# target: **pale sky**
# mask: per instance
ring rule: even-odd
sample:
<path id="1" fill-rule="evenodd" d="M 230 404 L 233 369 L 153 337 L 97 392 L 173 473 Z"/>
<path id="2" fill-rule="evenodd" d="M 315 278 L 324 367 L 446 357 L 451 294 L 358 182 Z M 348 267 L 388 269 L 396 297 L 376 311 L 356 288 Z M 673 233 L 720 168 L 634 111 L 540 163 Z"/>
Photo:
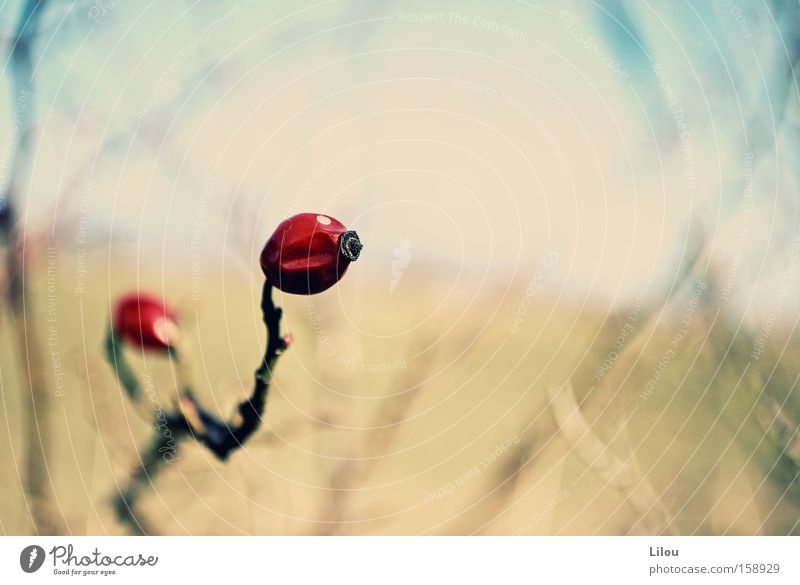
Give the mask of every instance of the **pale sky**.
<path id="1" fill-rule="evenodd" d="M 108 2 L 52 2 L 39 39 L 36 95 L 37 153 L 24 212 L 29 225 L 50 225 L 57 205 L 56 230 L 71 229 L 81 217 L 100 241 L 112 236 L 138 241 L 140 247 L 183 257 L 199 222 L 204 255 L 232 254 L 233 239 L 256 253 L 277 222 L 296 211 L 325 211 L 355 228 L 367 245 L 362 261 L 388 268 L 395 249 L 407 238 L 413 246 L 412 270 L 434 267 L 443 275 L 472 275 L 480 279 L 528 282 L 548 249 L 561 255 L 552 277 L 578 293 L 622 302 L 648 277 L 668 283 L 677 269 L 689 225 L 704 226 L 712 256 L 723 274 L 737 255 L 736 295 L 746 304 L 762 285 L 767 300 L 786 271 L 787 251 L 798 231 L 795 121 L 798 94 L 792 90 L 783 15 L 722 2 L 702 9 L 668 2 L 628 3 L 627 14 L 610 2 L 605 10 L 584 2 L 441 2 L 432 13 L 427 2 Z M 13 143 L 14 102 L 1 103 L 0 150 Z M 3 39 L 11 34 L 19 7 L 6 2 L 0 10 Z M 750 172 L 753 205 L 742 207 Z M 7 75 L 0 89 L 9 96 Z"/>

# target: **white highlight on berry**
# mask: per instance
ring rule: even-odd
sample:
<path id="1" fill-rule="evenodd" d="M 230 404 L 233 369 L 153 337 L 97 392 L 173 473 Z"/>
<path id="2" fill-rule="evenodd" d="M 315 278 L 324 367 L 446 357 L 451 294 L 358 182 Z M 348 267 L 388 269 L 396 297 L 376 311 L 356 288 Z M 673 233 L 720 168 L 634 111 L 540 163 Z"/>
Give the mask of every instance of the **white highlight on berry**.
<path id="1" fill-rule="evenodd" d="M 175 346 L 178 335 L 178 327 L 176 323 L 170 319 L 163 317 L 156 320 L 153 325 L 153 331 L 157 339 L 166 345 L 170 345 Z"/>
<path id="2" fill-rule="evenodd" d="M 328 225 L 331 223 L 331 219 L 329 217 L 322 215 L 318 215 L 316 219 L 319 223 L 324 225 Z"/>

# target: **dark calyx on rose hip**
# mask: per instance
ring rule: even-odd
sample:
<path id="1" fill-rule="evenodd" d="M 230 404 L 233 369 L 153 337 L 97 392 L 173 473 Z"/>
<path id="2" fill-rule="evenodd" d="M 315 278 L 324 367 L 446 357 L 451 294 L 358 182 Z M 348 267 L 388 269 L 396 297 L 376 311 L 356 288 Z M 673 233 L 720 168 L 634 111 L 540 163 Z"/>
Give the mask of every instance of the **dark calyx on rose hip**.
<path id="1" fill-rule="evenodd" d="M 260 264 L 267 279 L 275 287 L 285 292 L 295 294 L 315 294 L 327 290 L 342 278 L 350 263 L 358 259 L 363 246 L 355 231 L 349 230 L 339 221 L 327 215 L 314 213 L 301 213 L 283 221 L 268 240 L 260 256 Z"/>
<path id="2" fill-rule="evenodd" d="M 115 335 L 123 341 L 136 345 L 145 349 L 166 351 L 173 347 L 177 339 L 178 329 L 174 312 L 153 296 L 134 292 L 126 295 L 119 299 L 115 307 L 112 320 L 112 324 Z"/>

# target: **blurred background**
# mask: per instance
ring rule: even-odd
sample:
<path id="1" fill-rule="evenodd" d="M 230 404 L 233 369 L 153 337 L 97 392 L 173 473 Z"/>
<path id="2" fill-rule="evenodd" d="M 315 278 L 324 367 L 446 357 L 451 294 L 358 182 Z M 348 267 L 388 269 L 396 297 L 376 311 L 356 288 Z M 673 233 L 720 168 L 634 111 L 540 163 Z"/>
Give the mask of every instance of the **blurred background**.
<path id="1" fill-rule="evenodd" d="M 115 515 L 114 497 L 132 480 L 160 412 L 173 410 L 179 373 L 165 356 L 128 349 L 129 361 L 159 396 L 142 410 L 128 400 L 104 357 L 103 344 L 114 300 L 127 291 L 149 292 L 177 309 L 194 394 L 209 411 L 225 417 L 249 391 L 266 340 L 258 304 L 263 281 L 257 254 L 280 220 L 304 210 L 332 215 L 359 232 L 365 251 L 337 286 L 316 296 L 275 295 L 295 343 L 276 365 L 262 429 L 224 464 L 195 441 L 182 441 L 173 461 L 148 481 L 135 506 L 147 533 L 167 534 L 800 534 L 798 348 L 800 224 L 797 63 L 799 8 L 795 2 L 468 2 L 197 2 L 24 0 L 0 4 L 3 74 L 0 80 L 0 234 L 2 241 L 0 336 L 0 531 L 6 534 L 126 534 L 132 529 Z"/>

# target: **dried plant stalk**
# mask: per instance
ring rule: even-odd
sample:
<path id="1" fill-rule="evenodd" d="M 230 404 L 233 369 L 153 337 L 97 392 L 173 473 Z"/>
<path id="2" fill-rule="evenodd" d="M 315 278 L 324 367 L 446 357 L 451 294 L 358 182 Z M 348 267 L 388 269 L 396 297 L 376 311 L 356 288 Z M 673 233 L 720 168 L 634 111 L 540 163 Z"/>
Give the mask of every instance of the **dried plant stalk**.
<path id="1" fill-rule="evenodd" d="M 549 387 L 550 406 L 560 434 L 578 457 L 596 474 L 605 482 L 626 495 L 626 500 L 638 515 L 637 526 L 646 534 L 662 534 L 668 531 L 667 517 L 659 503 L 658 494 L 641 474 L 633 458 L 623 461 L 596 435 L 587 421 L 574 397 L 572 386 L 568 384 L 560 388 L 553 386 Z"/>

